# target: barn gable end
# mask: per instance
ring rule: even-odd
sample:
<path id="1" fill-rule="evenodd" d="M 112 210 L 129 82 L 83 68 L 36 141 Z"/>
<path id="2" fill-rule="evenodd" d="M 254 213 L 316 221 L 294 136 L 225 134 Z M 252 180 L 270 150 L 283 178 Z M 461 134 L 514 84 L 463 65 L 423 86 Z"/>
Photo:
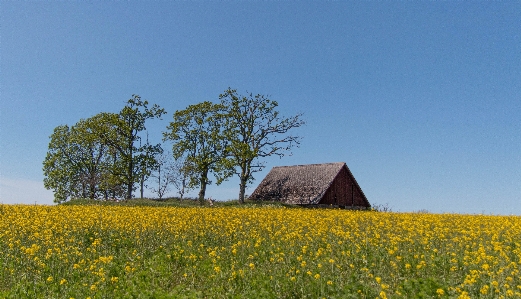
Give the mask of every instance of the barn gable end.
<path id="1" fill-rule="evenodd" d="M 332 205 L 346 207 L 360 207 L 369 208 L 370 204 L 347 166 L 343 161 L 338 163 L 332 163 L 274 167 L 259 185 L 249 198 L 253 200 L 265 200 L 280 201 L 291 204 L 308 205 Z"/>

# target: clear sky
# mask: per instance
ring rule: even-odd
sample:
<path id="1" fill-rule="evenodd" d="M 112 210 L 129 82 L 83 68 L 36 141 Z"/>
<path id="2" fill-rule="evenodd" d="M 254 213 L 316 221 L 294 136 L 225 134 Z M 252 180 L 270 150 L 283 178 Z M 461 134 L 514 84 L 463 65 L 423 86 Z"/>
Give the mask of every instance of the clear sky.
<path id="1" fill-rule="evenodd" d="M 295 132 L 303 137 L 302 144 L 290 157 L 266 159 L 268 168 L 257 175 L 247 194 L 251 193 L 272 166 L 333 162 L 346 162 L 372 204 L 387 204 L 395 211 L 417 211 L 500 214 L 521 214 L 521 2 L 401 1 L 345 1 L 333 2 L 225 1 L 114 1 L 0 1 L 0 203 L 52 203 L 52 192 L 43 189 L 42 165 L 53 129 L 62 124 L 70 125 L 101 112 L 118 112 L 133 93 L 168 110 L 167 117 L 147 124 L 152 137 L 157 143 L 175 111 L 205 100 L 217 101 L 219 93 L 230 87 L 246 92 L 265 94 L 279 102 L 280 112 L 288 116 L 302 112 L 308 124 Z M 219 199 L 237 198 L 239 181 L 234 177 L 220 187 L 210 186 L 207 195 Z"/>

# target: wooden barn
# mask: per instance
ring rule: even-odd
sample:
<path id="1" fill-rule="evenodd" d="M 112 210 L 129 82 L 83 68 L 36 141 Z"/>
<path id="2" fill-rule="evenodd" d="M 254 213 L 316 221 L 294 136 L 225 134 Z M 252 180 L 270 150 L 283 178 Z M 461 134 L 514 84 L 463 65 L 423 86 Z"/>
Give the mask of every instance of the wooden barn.
<path id="1" fill-rule="evenodd" d="M 368 200 L 344 161 L 338 163 L 332 163 L 288 166 L 274 167 L 250 196 L 250 200 L 258 200 L 281 201 L 285 203 L 309 206 L 332 206 L 346 208 L 365 209 L 370 207 Z"/>

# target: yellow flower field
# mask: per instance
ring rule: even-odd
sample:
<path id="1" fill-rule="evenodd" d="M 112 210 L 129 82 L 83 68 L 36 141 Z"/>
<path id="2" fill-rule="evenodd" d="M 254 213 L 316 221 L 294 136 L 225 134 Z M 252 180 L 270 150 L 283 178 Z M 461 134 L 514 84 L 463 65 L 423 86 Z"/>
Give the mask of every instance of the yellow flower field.
<path id="1" fill-rule="evenodd" d="M 199 208 L 92 206 L 46 206 L 0 205 L 0 297 L 13 298 L 303 298 L 458 298 L 521 298 L 521 216 L 498 216 L 367 212 L 325 209 L 320 210 L 277 208 Z"/>

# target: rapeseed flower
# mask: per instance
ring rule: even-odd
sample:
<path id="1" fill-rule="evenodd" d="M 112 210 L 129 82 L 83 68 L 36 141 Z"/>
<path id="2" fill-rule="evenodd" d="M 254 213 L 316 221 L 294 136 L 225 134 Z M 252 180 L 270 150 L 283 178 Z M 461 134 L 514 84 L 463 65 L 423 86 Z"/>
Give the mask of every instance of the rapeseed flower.
<path id="1" fill-rule="evenodd" d="M 315 297 L 339 297 L 346 288 L 360 283 L 360 296 L 373 298 L 389 294 L 404 294 L 407 281 L 425 281 L 432 279 L 434 287 L 429 296 L 447 296 L 451 298 L 470 296 L 516 297 L 521 290 L 521 217 L 476 215 L 380 213 L 337 210 L 319 210 L 260 208 L 256 209 L 240 208 L 164 208 L 96 206 L 44 206 L 0 205 L 0 264 L 7 290 L 28 288 L 15 277 L 28 277 L 27 281 L 45 284 L 47 293 L 41 297 L 58 297 L 53 291 L 54 276 L 75 298 L 96 297 L 95 292 L 125 295 L 136 281 L 154 281 L 155 286 L 166 287 L 178 284 L 176 277 L 191 289 L 209 289 L 221 287 L 246 294 L 250 290 L 241 278 L 279 290 L 281 295 L 292 294 Z M 322 293 L 321 278 L 326 282 L 328 293 Z"/>

